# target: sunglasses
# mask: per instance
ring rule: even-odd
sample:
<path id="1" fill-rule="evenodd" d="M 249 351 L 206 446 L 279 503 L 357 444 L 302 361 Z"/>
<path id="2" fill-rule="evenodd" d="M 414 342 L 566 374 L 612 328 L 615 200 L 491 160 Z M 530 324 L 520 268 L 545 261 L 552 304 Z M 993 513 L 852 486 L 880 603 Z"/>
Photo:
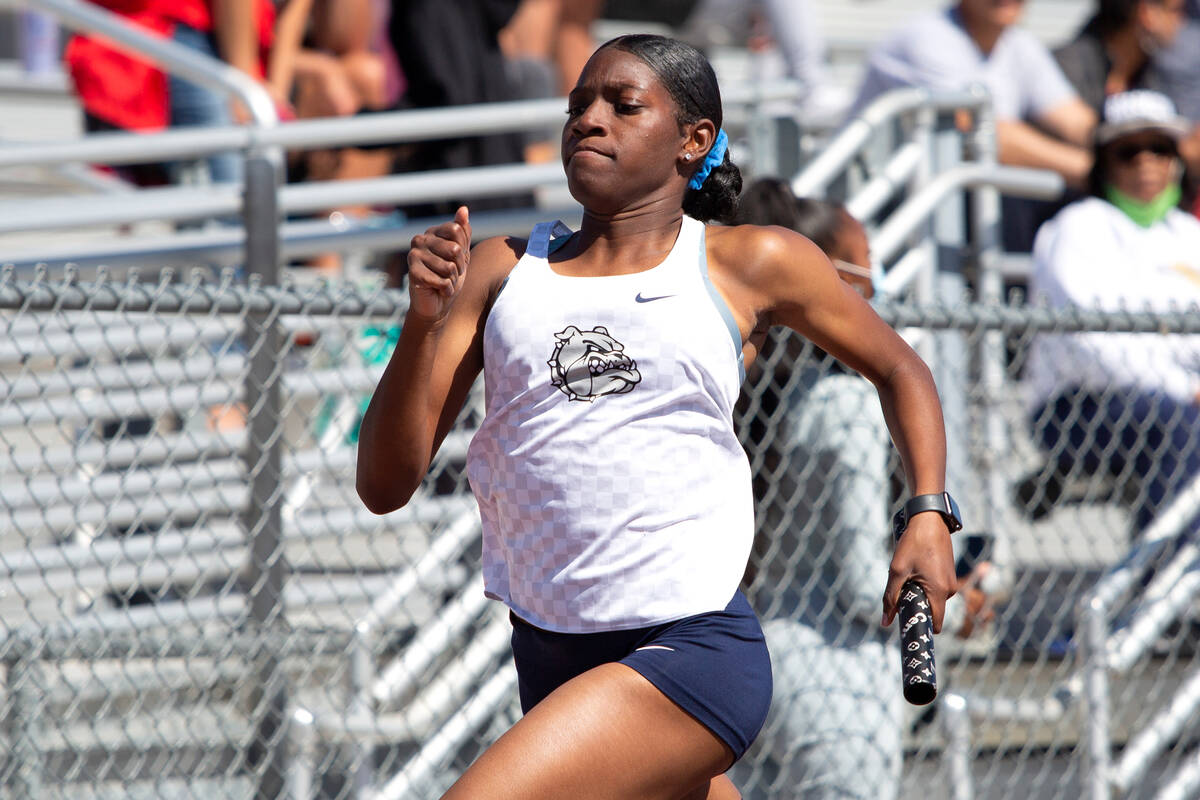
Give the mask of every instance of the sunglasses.
<path id="1" fill-rule="evenodd" d="M 1172 143 L 1165 141 L 1155 141 L 1151 142 L 1131 143 L 1119 145 L 1114 148 L 1114 156 L 1119 162 L 1129 163 L 1133 161 L 1143 152 L 1148 151 L 1157 157 L 1174 157 L 1177 153 L 1176 149 Z"/>

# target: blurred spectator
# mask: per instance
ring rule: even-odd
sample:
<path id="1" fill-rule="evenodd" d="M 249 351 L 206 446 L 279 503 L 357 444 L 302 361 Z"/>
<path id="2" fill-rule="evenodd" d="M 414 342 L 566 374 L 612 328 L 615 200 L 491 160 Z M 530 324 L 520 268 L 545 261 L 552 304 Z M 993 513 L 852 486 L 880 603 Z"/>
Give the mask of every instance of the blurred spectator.
<path id="1" fill-rule="evenodd" d="M 297 115 L 301 117 L 324 117 L 349 116 L 364 110 L 381 110 L 395 103 L 399 94 L 394 67 L 389 62 L 394 59 L 385 37 L 378 35 L 387 28 L 388 5 L 374 0 L 336 0 L 313 0 L 303 46 L 296 56 L 294 97 Z"/>
<path id="2" fill-rule="evenodd" d="M 539 74 L 533 83 L 542 93 L 523 93 L 524 96 L 564 96 L 572 89 L 596 45 L 591 33 L 591 27 L 604 9 L 604 0 L 521 0 L 516 13 L 500 35 L 501 47 L 510 60 L 528 59 L 536 62 Z"/>
<path id="3" fill-rule="evenodd" d="M 1191 121 L 1200 121 L 1200 0 L 1187 0 L 1185 7 L 1185 23 L 1170 46 L 1152 53 L 1152 58 L 1164 84 L 1164 91 L 1174 102 L 1180 114 Z"/>
<path id="4" fill-rule="evenodd" d="M 762 619 L 773 666 L 774 690 L 770 715 L 749 757 L 740 760 L 731 775 L 747 799 L 868 797 L 889 800 L 897 796 L 901 763 L 901 685 L 898 653 L 891 632 L 879 626 L 879 583 L 886 580 L 892 545 L 888 520 L 890 500 L 889 434 L 872 384 L 827 358 L 812 359 L 788 352 L 776 369 L 784 413 L 765 412 L 777 425 L 774 437 L 781 462 L 776 503 L 784 507 L 765 514 L 772 544 L 748 592 Z M 741 202 L 740 222 L 790 226 L 824 249 L 845 280 L 870 298 L 869 244 L 863 226 L 836 203 L 794 197 L 785 182 L 763 178 L 748 187 Z M 989 567 L 982 563 L 962 582 L 958 594 L 947 603 L 944 632 L 966 636 L 992 616 L 988 599 L 976 585 Z"/>
<path id="5" fill-rule="evenodd" d="M 516 90 L 509 78 L 499 40 L 500 31 L 509 23 L 518 8 L 519 0 L 394 0 L 389 28 L 391 41 L 407 83 L 407 91 L 400 101 L 400 108 L 428 108 L 516 100 Z M 419 171 L 522 162 L 524 158 L 524 136 L 518 132 L 424 142 L 402 149 L 395 167 L 401 171 Z M 458 198 L 404 208 L 410 216 L 451 215 L 468 198 L 473 212 L 496 208 L 533 206 L 533 194 L 521 193 L 499 197 Z"/>
<path id="6" fill-rule="evenodd" d="M 1176 147 L 1188 126 L 1165 96 L 1145 89 L 1114 95 L 1105 102 L 1103 122 L 1097 131 L 1090 196 L 1067 206 L 1037 232 L 1031 288 L 1032 296 L 1054 308 L 1076 307 L 1107 310 L 1174 310 L 1200 303 L 1200 221 L 1178 209 L 1180 166 Z M 1185 482 L 1200 471 L 1200 336 L 1089 333 L 1040 335 L 1033 344 L 1028 365 L 1033 426 L 1037 439 L 1064 473 L 1078 468 L 1089 474 L 1104 472 L 1141 484 L 1135 514 L 1138 530 L 1144 529 Z"/>
<path id="7" fill-rule="evenodd" d="M 990 91 L 997 120 L 999 159 L 1008 164 L 1045 168 L 1058 172 L 1071 184 L 1082 189 L 1092 162 L 1087 148 L 1097 115 L 1079 98 L 1047 49 L 1032 34 L 1015 26 L 1025 6 L 1022 0 L 962 0 L 953 7 L 922 16 L 884 42 L 870 55 L 867 73 L 853 107 L 856 112 L 881 93 L 900 86 L 916 86 L 939 90 L 965 89 L 973 84 L 982 84 Z"/>
<path id="8" fill-rule="evenodd" d="M 1162 91 L 1164 82 L 1151 55 L 1171 44 L 1183 23 L 1184 0 L 1098 0 L 1096 12 L 1072 41 L 1054 51 L 1055 58 L 1081 98 L 1099 115 L 1107 96 L 1133 89 L 1150 89 Z"/>
<path id="9" fill-rule="evenodd" d="M 829 80 L 827 47 L 813 0 L 701 0 L 686 22 L 684 36 L 702 47 L 737 44 L 749 46 L 751 54 L 752 80 L 791 79 L 799 85 L 799 94 L 792 110 L 809 125 L 833 122 L 844 113 L 850 99 Z"/>
<path id="10" fill-rule="evenodd" d="M 516 13 L 499 34 L 499 40 L 517 97 L 521 99 L 564 97 L 574 86 L 583 67 L 597 45 L 591 35 L 591 26 L 602 10 L 604 0 L 521 0 Z M 556 125 L 546 130 L 545 138 L 532 137 L 525 150 L 526 161 L 546 162 L 558 159 L 561 128 Z"/>
<path id="11" fill-rule="evenodd" d="M 559 85 L 565 96 L 575 85 L 584 66 L 598 45 L 592 35 L 592 25 L 602 13 L 605 4 L 603 0 L 561 0 L 562 8 L 559 24 L 555 58 L 555 62 L 559 70 Z"/>
<path id="12" fill-rule="evenodd" d="M 1099 114 L 1107 97 L 1131 89 L 1149 89 L 1166 93 L 1170 98 L 1167 79 L 1154 55 L 1165 51 L 1177 37 L 1185 21 L 1185 0 L 1098 0 L 1096 12 L 1074 40 L 1055 51 L 1055 56 L 1068 78 L 1084 100 Z M 1194 177 L 1200 174 L 1200 126 L 1194 125 L 1200 117 L 1192 117 L 1193 131 L 1179 143 L 1180 154 L 1193 178 L 1185 177 L 1183 185 L 1189 198 L 1195 195 Z M 1200 62 L 1195 62 L 1194 68 L 1200 71 Z"/>
<path id="13" fill-rule="evenodd" d="M 57 72 L 60 60 L 60 30 L 56 18 L 44 12 L 28 9 L 18 12 L 18 48 L 22 69 L 26 75 L 35 79 Z"/>
<path id="14" fill-rule="evenodd" d="M 521 0 L 511 20 L 498 34 L 499 43 L 506 60 L 516 95 L 523 99 L 552 97 L 565 95 L 554 63 L 557 33 L 563 0 Z"/>
<path id="15" fill-rule="evenodd" d="M 683 25 L 698 4 L 699 0 L 606 0 L 602 16 L 606 18 L 630 22 L 646 22 L 655 23 L 673 28 L 677 28 Z"/>
<path id="16" fill-rule="evenodd" d="M 1200 83 L 1200 0 L 1187 0 L 1185 7 L 1186 20 L 1171 46 L 1151 54 L 1163 82 L 1164 91 L 1174 102 L 1181 115 L 1194 123 L 1192 133 L 1180 142 L 1181 155 L 1188 166 L 1189 178 L 1185 185 L 1185 194 L 1190 192 L 1192 213 L 1200 218 L 1200 123 Z"/>
<path id="17" fill-rule="evenodd" d="M 389 9 L 387 3 L 374 0 L 293 0 L 312 4 L 309 18 L 305 20 L 303 42 L 294 59 L 294 105 L 297 118 L 341 117 L 381 111 L 395 106 L 402 88 L 398 65 L 386 36 Z M 311 150 L 293 160 L 291 178 L 320 181 L 363 179 L 384 176 L 392 170 L 393 150 L 389 146 Z M 341 267 L 341 255 L 327 252 L 312 259 L 310 265 L 326 271 L 338 271 Z M 370 207 L 354 206 L 329 210 L 356 217 L 370 214 Z"/>
<path id="18" fill-rule="evenodd" d="M 750 48 L 752 80 L 792 79 L 799 85 L 799 95 L 793 109 L 808 125 L 832 121 L 845 112 L 850 97 L 844 97 L 828 78 L 828 56 L 821 25 L 811 0 L 701 0 L 687 21 L 684 35 L 702 47 L 725 46 L 744 46 Z"/>
<path id="19" fill-rule="evenodd" d="M 147 61 L 108 44 L 104 37 L 74 36 L 67 45 L 66 62 L 85 113 L 85 128 L 90 132 L 113 130 L 157 130 L 170 127 L 229 125 L 245 113 L 215 91 L 165 73 Z M 265 67 L 275 20 L 275 6 L 267 0 L 91 0 L 134 24 L 202 54 L 221 59 L 262 82 L 279 104 L 284 106 L 287 87 L 271 81 Z M 242 162 L 236 154 L 219 154 L 207 158 L 209 176 L 213 182 L 238 182 L 241 178 Z M 170 176 L 149 170 L 134 171 L 131 176 L 140 183 L 180 179 L 182 165 L 173 165 Z"/>

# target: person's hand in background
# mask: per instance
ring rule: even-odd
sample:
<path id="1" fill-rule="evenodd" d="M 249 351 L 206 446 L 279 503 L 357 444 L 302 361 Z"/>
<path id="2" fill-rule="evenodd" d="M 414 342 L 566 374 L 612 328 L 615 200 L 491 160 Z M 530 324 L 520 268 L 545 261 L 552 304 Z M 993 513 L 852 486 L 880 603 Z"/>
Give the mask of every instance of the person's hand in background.
<path id="1" fill-rule="evenodd" d="M 965 612 L 962 625 L 955 635 L 962 639 L 967 639 L 974 633 L 987 627 L 995 619 L 995 610 L 992 598 L 983 588 L 987 576 L 992 569 L 991 562 L 984 561 L 977 564 L 968 575 L 960 580 L 957 591 L 963 598 Z"/>

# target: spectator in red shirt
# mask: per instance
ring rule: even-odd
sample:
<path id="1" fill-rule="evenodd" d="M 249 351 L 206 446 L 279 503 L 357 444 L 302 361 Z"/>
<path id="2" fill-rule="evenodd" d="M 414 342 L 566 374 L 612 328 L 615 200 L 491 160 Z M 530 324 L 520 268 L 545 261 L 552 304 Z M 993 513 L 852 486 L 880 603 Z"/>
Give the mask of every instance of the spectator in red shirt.
<path id="1" fill-rule="evenodd" d="M 229 125 L 246 115 L 222 96 L 209 89 L 164 73 L 149 61 L 112 46 L 104 38 L 82 35 L 71 38 L 66 51 L 67 67 L 85 112 L 85 125 L 89 132 L 113 130 L 148 131 L 195 125 Z M 274 97 L 281 98 L 286 94 L 283 86 L 273 86 L 268 79 L 266 66 L 275 22 L 275 5 L 268 0 L 91 0 L 137 26 L 209 56 L 219 58 L 263 82 Z M 235 182 L 241 180 L 241 161 L 235 154 L 218 154 L 206 160 L 212 182 Z M 136 171 L 131 176 L 139 183 L 180 180 L 182 165 L 172 165 L 168 175 Z M 310 0 L 291 0 L 295 2 L 306 6 Z"/>

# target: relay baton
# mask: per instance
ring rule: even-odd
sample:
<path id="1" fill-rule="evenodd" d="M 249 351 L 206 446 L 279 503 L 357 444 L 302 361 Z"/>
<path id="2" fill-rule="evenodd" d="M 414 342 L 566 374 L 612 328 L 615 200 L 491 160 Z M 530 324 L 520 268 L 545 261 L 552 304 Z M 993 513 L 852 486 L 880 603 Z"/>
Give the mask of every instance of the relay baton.
<path id="1" fill-rule="evenodd" d="M 901 589 L 897 612 L 900 636 L 903 694 L 906 700 L 913 705 L 926 705 L 933 701 L 937 694 L 936 674 L 931 609 L 926 595 L 920 584 L 910 580 Z"/>

